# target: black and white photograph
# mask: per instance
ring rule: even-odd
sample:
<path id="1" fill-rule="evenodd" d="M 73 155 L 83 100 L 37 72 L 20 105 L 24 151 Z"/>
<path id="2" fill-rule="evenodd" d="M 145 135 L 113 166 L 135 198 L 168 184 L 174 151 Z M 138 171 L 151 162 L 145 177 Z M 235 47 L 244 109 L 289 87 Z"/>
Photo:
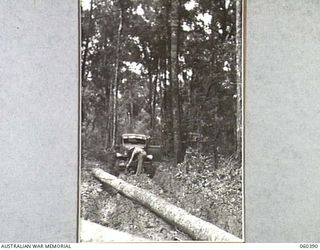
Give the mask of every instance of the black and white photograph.
<path id="1" fill-rule="evenodd" d="M 79 198 L 79 242 L 163 242 L 172 241 L 243 242 L 244 236 L 243 185 L 243 19 L 243 4 L 241 0 L 81 0 L 80 6 L 81 12 L 81 144 L 80 148 L 81 160 L 79 179 L 80 183 Z"/>

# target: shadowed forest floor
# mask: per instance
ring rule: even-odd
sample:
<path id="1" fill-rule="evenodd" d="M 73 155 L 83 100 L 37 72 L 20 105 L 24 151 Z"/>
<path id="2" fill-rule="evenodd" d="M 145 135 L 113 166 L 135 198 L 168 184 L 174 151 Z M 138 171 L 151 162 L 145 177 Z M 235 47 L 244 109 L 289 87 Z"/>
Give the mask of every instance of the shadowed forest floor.
<path id="1" fill-rule="evenodd" d="M 242 238 L 242 187 L 241 168 L 239 168 L 237 161 L 232 158 L 224 159 L 220 159 L 219 164 L 217 169 L 213 168 L 212 157 L 204 156 L 196 153 L 192 153 L 186 157 L 184 162 L 175 167 L 168 160 L 157 164 L 157 169 L 156 174 L 153 179 L 148 178 L 145 174 L 139 176 L 122 174 L 118 177 L 129 183 L 142 188 L 159 196 L 173 204 L 204 220 L 209 222 L 238 237 Z M 155 241 L 181 241 L 193 240 L 188 236 L 175 227 L 170 225 L 152 212 L 135 202 L 123 196 L 113 189 L 103 185 L 96 179 L 92 176 L 91 169 L 98 167 L 108 172 L 112 172 L 111 163 L 104 160 L 98 160 L 93 157 L 87 157 L 82 161 L 81 180 L 81 218 L 118 230 L 126 232 Z"/>

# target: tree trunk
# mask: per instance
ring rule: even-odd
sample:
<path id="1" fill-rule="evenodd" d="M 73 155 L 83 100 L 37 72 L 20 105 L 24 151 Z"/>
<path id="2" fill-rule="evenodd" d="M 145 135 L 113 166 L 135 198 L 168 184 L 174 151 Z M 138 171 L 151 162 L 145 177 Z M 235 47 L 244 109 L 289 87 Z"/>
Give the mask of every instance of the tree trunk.
<path id="1" fill-rule="evenodd" d="M 215 99 L 216 104 L 213 108 L 214 112 L 214 118 L 215 116 L 214 123 L 216 128 L 215 130 L 215 134 L 213 137 L 212 144 L 211 142 L 213 152 L 214 154 L 214 169 L 218 169 L 218 139 L 220 135 L 221 128 L 219 109 L 220 104 L 220 100 L 219 96 L 218 89 L 215 72 L 216 68 L 216 57 L 215 53 L 217 50 L 216 46 L 215 29 L 215 19 L 213 18 L 212 17 L 210 26 L 211 31 L 210 40 L 211 51 L 210 60 L 210 81 L 207 88 L 206 89 L 205 97 L 205 101 L 210 98 L 210 91 L 211 92 L 213 92 L 211 99 Z M 215 14 L 215 3 L 211 1 L 211 14 L 214 18 Z M 203 117 L 201 117 L 202 121 Z M 225 32 L 225 30 L 222 31 Z"/>
<path id="2" fill-rule="evenodd" d="M 152 107 L 153 91 L 153 83 L 151 65 L 151 60 L 149 60 L 148 65 L 149 63 L 148 70 L 149 86 L 149 92 L 148 105 L 148 109 L 150 117 L 150 130 L 152 134 L 153 130 L 152 132 L 153 123 L 152 125 L 153 121 Z"/>
<path id="3" fill-rule="evenodd" d="M 158 61 L 154 79 L 151 88 L 152 86 L 151 94 L 151 98 L 152 100 L 150 108 L 151 108 L 151 118 L 150 116 L 151 122 L 151 136 L 154 137 L 155 133 L 156 116 L 155 111 L 156 106 L 156 102 L 157 86 L 159 74 L 159 61 Z"/>
<path id="4" fill-rule="evenodd" d="M 164 131 L 164 125 L 166 121 L 165 119 L 164 100 L 164 90 L 163 92 L 164 87 L 166 84 L 166 58 L 164 58 L 162 64 L 161 74 L 161 78 L 159 82 L 159 97 L 160 115 L 160 129 L 161 145 L 165 145 L 166 140 L 165 136 L 167 136 L 163 133 Z"/>
<path id="5" fill-rule="evenodd" d="M 133 127 L 134 129 L 133 122 L 133 90 L 132 81 L 130 81 L 129 84 L 129 126 L 130 132 L 133 132 Z"/>
<path id="6" fill-rule="evenodd" d="M 107 135 L 108 140 L 107 144 L 109 148 L 112 147 L 113 137 L 113 100 L 114 102 L 113 93 L 113 85 L 111 82 L 109 90 L 109 107 L 108 107 L 106 112 L 107 116 L 107 124 L 108 124 L 106 133 Z"/>
<path id="7" fill-rule="evenodd" d="M 178 227 L 181 230 L 186 233 L 195 240 L 213 241 L 220 242 L 241 242 L 241 240 L 232 234 L 228 233 L 208 222 L 201 220 L 201 219 L 190 214 L 184 210 L 171 204 L 163 199 L 147 191 L 129 184 L 122 180 L 112 175 L 105 172 L 98 168 L 92 170 L 94 175 L 101 181 L 106 184 L 109 185 L 127 197 L 140 203 L 164 219 L 171 224 Z"/>
<path id="8" fill-rule="evenodd" d="M 179 23 L 178 19 L 179 1 L 177 0 L 173 0 L 171 8 L 171 49 L 170 53 L 171 57 L 171 73 L 172 95 L 172 102 L 173 124 L 173 136 L 174 156 L 176 164 L 182 161 L 182 156 L 181 147 L 180 124 L 180 118 L 179 97 L 179 93 L 178 70 L 178 47 L 177 49 L 178 43 L 178 23 Z"/>
<path id="9" fill-rule="evenodd" d="M 119 231 L 106 227 L 100 225 L 86 220 L 81 219 L 80 222 L 80 242 L 91 242 L 95 243 L 114 242 L 125 242 L 136 241 L 140 242 L 149 241 L 149 240 L 132 235 L 131 234 Z"/>
<path id="10" fill-rule="evenodd" d="M 236 152 L 238 159 L 241 159 L 242 147 L 242 5 L 242 1 L 240 0 L 236 0 L 236 56 L 237 86 L 237 99 L 236 120 L 236 138 L 237 148 Z"/>
<path id="11" fill-rule="evenodd" d="M 159 75 L 160 69 L 159 70 L 160 64 L 160 59 L 158 59 L 157 70 L 156 78 L 155 79 L 153 86 L 153 95 L 152 110 L 151 115 L 152 113 L 151 122 L 152 120 L 151 127 L 152 131 L 151 134 L 153 138 L 155 134 L 156 124 L 156 111 L 157 93 L 157 88 Z"/>
<path id="12" fill-rule="evenodd" d="M 165 13 L 165 30 L 166 28 L 165 38 L 164 42 L 165 52 L 163 56 L 163 73 L 164 75 L 162 89 L 162 127 L 161 131 L 162 139 L 162 144 L 165 150 L 164 152 L 167 156 L 172 157 L 173 148 L 172 117 L 172 85 L 170 81 L 171 75 L 171 59 L 170 54 L 171 44 L 170 39 L 171 41 L 170 15 L 170 0 L 164 1 Z"/>
<path id="13" fill-rule="evenodd" d="M 121 36 L 123 24 L 123 11 L 120 7 L 119 22 L 117 37 L 116 53 L 115 70 L 115 74 L 113 86 L 113 121 L 112 140 L 112 147 L 116 146 L 117 140 L 117 132 L 118 108 L 118 88 L 119 68 L 120 54 L 121 40 Z"/>
<path id="14" fill-rule="evenodd" d="M 107 78 L 108 79 L 104 79 L 105 83 L 106 83 L 104 87 L 105 103 L 104 102 L 105 108 L 105 115 L 104 120 L 105 124 L 104 137 L 104 148 L 110 148 L 111 142 L 111 135 L 110 131 L 112 131 L 111 128 L 112 125 L 111 124 L 110 113 L 112 109 L 112 93 L 111 89 L 112 87 L 112 83 L 109 82 L 111 81 Z M 108 56 L 104 55 L 104 65 L 107 65 L 107 57 Z"/>
<path id="15" fill-rule="evenodd" d="M 87 57 L 89 49 L 89 43 L 90 39 L 89 35 L 91 31 L 92 27 L 93 19 L 92 21 L 93 4 L 93 0 L 91 0 L 90 3 L 89 18 L 89 22 L 87 35 L 85 39 L 85 44 L 83 52 L 83 58 L 81 68 L 81 79 L 84 80 Z"/>

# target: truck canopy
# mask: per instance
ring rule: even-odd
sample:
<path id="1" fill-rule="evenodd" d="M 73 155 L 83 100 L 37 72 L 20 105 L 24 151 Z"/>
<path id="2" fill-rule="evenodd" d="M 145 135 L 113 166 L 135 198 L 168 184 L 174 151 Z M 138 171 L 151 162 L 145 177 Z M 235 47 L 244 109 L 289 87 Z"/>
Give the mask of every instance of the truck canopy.
<path id="1" fill-rule="evenodd" d="M 150 138 L 150 136 L 142 134 L 138 134 L 128 133 L 127 134 L 123 134 L 122 137 L 124 139 L 129 139 L 133 138 L 132 139 L 134 138 L 139 139 L 146 140 Z"/>

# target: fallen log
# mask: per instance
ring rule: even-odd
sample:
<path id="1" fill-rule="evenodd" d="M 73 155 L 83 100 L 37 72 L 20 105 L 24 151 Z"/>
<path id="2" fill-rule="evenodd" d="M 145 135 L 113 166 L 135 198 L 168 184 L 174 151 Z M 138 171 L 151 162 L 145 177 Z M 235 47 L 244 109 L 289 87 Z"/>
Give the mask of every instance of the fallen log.
<path id="1" fill-rule="evenodd" d="M 127 197 L 138 202 L 158 215 L 171 224 L 177 227 L 195 240 L 199 240 L 221 242 L 242 242 L 241 239 L 229 233 L 224 231 L 216 226 L 197 217 L 192 215 L 186 211 L 145 190 L 132 185 L 98 168 L 92 170 L 95 177 L 99 179 L 102 182 L 112 187 Z"/>
<path id="2" fill-rule="evenodd" d="M 130 242 L 134 241 L 141 242 L 150 241 L 150 240 L 132 235 L 131 234 L 119 231 L 106 227 L 100 225 L 86 220 L 81 219 L 80 222 L 80 241 L 83 242 L 88 242 L 99 243 L 116 241 L 117 242 Z"/>

